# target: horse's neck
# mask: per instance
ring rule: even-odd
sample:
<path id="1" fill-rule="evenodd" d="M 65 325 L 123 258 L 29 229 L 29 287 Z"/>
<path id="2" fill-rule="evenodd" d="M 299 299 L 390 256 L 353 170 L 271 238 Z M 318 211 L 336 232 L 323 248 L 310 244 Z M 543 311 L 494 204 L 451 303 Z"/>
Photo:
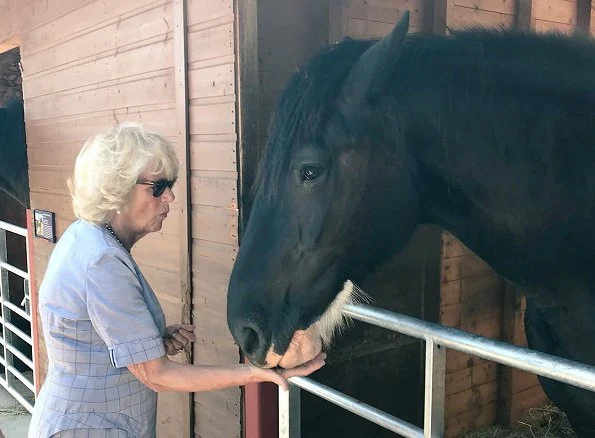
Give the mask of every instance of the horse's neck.
<path id="1" fill-rule="evenodd" d="M 461 155 L 454 158 L 447 167 L 444 163 L 433 168 L 422 163 L 419 172 L 422 218 L 449 231 L 502 275 L 524 287 L 534 286 L 547 287 L 562 278 L 592 277 L 592 261 L 595 256 L 595 227 L 589 219 L 589 206 L 576 201 L 589 191 L 584 186 L 577 186 L 578 197 L 574 199 L 565 195 L 568 191 L 561 183 L 551 182 L 549 178 L 537 177 L 530 169 L 500 168 L 499 163 L 475 163 L 478 169 L 472 170 L 466 165 L 462 167 L 457 159 L 466 159 Z M 538 187 L 539 195 L 532 193 Z"/>
<path id="2" fill-rule="evenodd" d="M 433 223 L 456 235 L 470 247 L 477 247 L 474 237 L 477 233 L 474 231 L 477 227 L 470 217 L 470 213 L 478 208 L 467 195 L 449 181 L 449 174 L 439 174 L 433 169 L 421 165 L 418 174 L 418 186 L 420 191 L 421 205 L 421 221 L 425 223 Z"/>
<path id="3" fill-rule="evenodd" d="M 442 176 L 434 174 L 428 176 L 427 169 L 421 173 L 420 177 L 427 177 L 422 194 L 422 206 L 421 221 L 425 223 L 431 223 L 439 226 L 452 234 L 467 247 L 493 267 L 498 272 L 516 283 L 525 285 L 529 283 L 523 276 L 523 271 L 516 266 L 510 265 L 510 261 L 523 256 L 518 253 L 519 248 L 515 248 L 514 243 L 513 233 L 505 228 L 495 229 L 494 224 L 482 217 L 484 206 L 471 199 L 464 193 Z M 508 253 L 509 257 L 501 256 Z"/>

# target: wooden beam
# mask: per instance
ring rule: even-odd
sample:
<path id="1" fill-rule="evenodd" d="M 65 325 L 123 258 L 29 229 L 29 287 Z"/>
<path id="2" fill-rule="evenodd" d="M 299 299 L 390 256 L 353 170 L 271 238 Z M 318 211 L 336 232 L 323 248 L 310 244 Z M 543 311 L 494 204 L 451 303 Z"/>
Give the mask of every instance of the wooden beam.
<path id="1" fill-rule="evenodd" d="M 535 19 L 533 12 L 533 0 L 518 0 L 517 7 L 517 28 L 521 30 L 529 31 L 534 29 Z"/>
<path id="2" fill-rule="evenodd" d="M 588 36 L 591 30 L 591 14 L 592 0 L 577 0 L 577 22 L 576 33 L 581 35 Z"/>
<path id="3" fill-rule="evenodd" d="M 432 30 L 433 34 L 443 35 L 447 35 L 454 26 L 454 0 L 436 0 L 434 4 L 434 14 Z"/>
<path id="4" fill-rule="evenodd" d="M 32 350 L 34 369 L 34 375 L 35 395 L 38 396 L 41 388 L 40 349 L 39 340 L 42 335 L 39 325 L 38 300 L 38 290 L 35 275 L 34 252 L 34 228 L 35 226 L 32 209 L 26 209 L 27 233 L 27 262 L 29 278 L 28 286 L 29 290 L 31 314 L 31 331 L 33 343 Z"/>
<path id="5" fill-rule="evenodd" d="M 4 41 L 0 42 L 0 54 L 20 46 L 20 41 L 18 37 L 14 35 Z"/>
<path id="6" fill-rule="evenodd" d="M 255 178 L 258 161 L 260 156 L 259 149 L 259 90 L 258 29 L 257 0 L 235 0 L 236 52 L 236 106 L 238 139 L 236 152 L 239 176 L 238 190 L 239 228 L 240 242 L 243 229 L 246 224 L 251 204 L 250 189 Z"/>
<path id="7" fill-rule="evenodd" d="M 348 33 L 349 18 L 346 13 L 348 9 L 347 0 L 329 0 L 329 44 L 333 44 L 342 40 Z"/>
<path id="8" fill-rule="evenodd" d="M 183 212 L 179 216 L 180 291 L 181 309 L 181 323 L 192 323 L 191 265 L 191 232 L 190 171 L 189 165 L 190 159 L 188 88 L 187 61 L 187 40 L 186 19 L 187 15 L 186 0 L 173 0 L 173 22 L 174 26 L 173 35 L 174 46 L 175 92 L 178 156 L 180 166 L 176 196 Z M 182 433 L 182 437 L 188 438 L 192 437 L 192 396 L 189 392 L 183 402 L 179 413 Z M 182 352 L 185 356 L 183 362 L 192 363 L 192 344 Z"/>
<path id="9" fill-rule="evenodd" d="M 503 293 L 502 310 L 501 340 L 505 342 L 518 345 L 519 341 L 518 336 L 520 316 L 519 312 L 521 307 L 520 297 L 515 286 L 511 283 L 505 280 Z M 504 424 L 509 424 L 516 409 L 515 405 L 514 382 L 514 372 L 513 368 L 500 366 L 499 369 L 499 390 L 498 419 Z"/>

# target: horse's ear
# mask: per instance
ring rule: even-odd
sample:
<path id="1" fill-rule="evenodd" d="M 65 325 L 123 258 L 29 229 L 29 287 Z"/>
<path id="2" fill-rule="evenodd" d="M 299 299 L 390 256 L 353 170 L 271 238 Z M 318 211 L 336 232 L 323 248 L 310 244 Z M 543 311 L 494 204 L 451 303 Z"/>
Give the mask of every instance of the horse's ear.
<path id="1" fill-rule="evenodd" d="M 403 44 L 407 36 L 409 28 L 409 10 L 403 13 L 401 20 L 395 26 L 389 35 L 380 40 L 364 52 L 352 68 L 341 91 L 338 101 L 341 111 L 346 116 L 355 111 L 368 101 L 372 97 L 382 90 L 388 81 L 395 65 L 398 61 Z"/>

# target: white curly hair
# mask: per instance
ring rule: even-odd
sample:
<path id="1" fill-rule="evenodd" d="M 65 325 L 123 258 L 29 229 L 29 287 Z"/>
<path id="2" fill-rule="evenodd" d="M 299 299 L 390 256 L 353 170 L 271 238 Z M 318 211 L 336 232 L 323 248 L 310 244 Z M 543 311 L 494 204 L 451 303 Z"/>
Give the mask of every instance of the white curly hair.
<path id="1" fill-rule="evenodd" d="M 148 171 L 153 175 L 161 175 L 167 179 L 173 179 L 177 177 L 179 169 L 179 163 L 173 144 L 161 135 L 147 130 L 140 123 L 125 122 L 107 129 L 86 141 L 76 159 L 73 177 L 68 180 L 68 185 L 72 199 L 75 216 L 92 223 L 99 224 L 107 224 L 116 212 L 124 208 L 129 201 L 133 189 L 139 177 Z"/>

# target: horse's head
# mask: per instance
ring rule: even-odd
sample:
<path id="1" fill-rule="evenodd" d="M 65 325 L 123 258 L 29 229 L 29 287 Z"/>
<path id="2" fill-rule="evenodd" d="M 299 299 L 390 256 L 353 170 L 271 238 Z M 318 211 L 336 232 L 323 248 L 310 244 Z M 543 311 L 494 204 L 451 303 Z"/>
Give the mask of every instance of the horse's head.
<path id="1" fill-rule="evenodd" d="M 389 37 L 378 42 L 344 41 L 321 54 L 290 80 L 277 105 L 248 223 L 242 238 L 240 250 L 231 277 L 228 298 L 228 321 L 230 329 L 240 347 L 254 363 L 264 366 L 292 366 L 310 358 L 320 349 L 320 339 L 327 340 L 342 320 L 340 307 L 354 297 L 340 291 L 347 279 L 358 281 L 405 243 L 414 230 L 417 222 L 418 200 L 413 184 L 414 161 L 400 148 L 386 139 L 382 121 L 373 104 L 375 89 L 379 81 L 386 81 L 386 67 L 394 62 L 407 32 L 407 15 Z"/>

